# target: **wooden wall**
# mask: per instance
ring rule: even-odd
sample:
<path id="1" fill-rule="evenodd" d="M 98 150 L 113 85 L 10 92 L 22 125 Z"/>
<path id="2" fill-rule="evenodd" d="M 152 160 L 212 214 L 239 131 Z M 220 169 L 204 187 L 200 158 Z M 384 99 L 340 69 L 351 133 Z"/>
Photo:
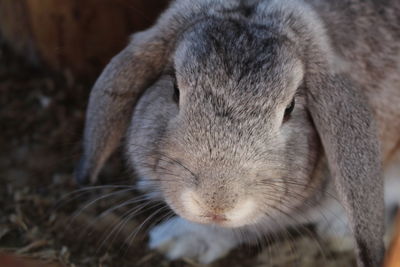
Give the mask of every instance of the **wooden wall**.
<path id="1" fill-rule="evenodd" d="M 151 25 L 162 10 L 166 7 L 168 0 L 0 0 L 0 35 L 19 53 L 35 63 L 43 63 L 58 71 L 70 70 L 74 75 L 92 78 L 96 76 L 112 56 L 118 52 L 126 43 L 129 35 L 136 31 L 144 29 Z"/>

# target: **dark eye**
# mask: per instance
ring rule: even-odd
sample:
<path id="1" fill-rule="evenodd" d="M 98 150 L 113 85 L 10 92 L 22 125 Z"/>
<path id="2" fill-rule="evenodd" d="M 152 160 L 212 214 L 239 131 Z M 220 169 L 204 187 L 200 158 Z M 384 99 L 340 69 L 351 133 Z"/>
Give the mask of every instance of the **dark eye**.
<path id="1" fill-rule="evenodd" d="M 179 89 L 176 82 L 174 82 L 174 88 L 173 99 L 175 103 L 179 104 L 179 98 L 180 94 Z"/>
<path id="2" fill-rule="evenodd" d="M 289 106 L 285 109 L 284 117 L 284 121 L 288 120 L 295 106 L 295 99 L 293 99 Z"/>

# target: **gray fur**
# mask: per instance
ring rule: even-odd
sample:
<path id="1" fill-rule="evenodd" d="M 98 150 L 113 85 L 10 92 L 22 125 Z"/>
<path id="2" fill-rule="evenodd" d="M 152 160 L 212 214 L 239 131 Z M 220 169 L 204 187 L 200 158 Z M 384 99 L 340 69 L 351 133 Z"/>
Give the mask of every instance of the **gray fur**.
<path id="1" fill-rule="evenodd" d="M 165 200 L 177 214 L 191 221 L 206 224 L 212 223 L 209 214 L 227 214 L 250 199 L 257 204 L 245 218 L 218 223 L 224 227 L 232 227 L 257 238 L 261 234 L 294 223 L 291 217 L 306 213 L 327 197 L 326 189 L 333 180 L 355 236 L 359 266 L 379 266 L 383 256 L 383 182 L 381 165 L 388 161 L 400 143 L 400 16 L 400 2 L 395 0 L 379 1 L 343 0 L 333 1 L 259 0 L 245 1 L 177 0 L 161 17 L 154 27 L 134 37 L 132 43 L 111 62 L 97 82 L 91 94 L 87 116 L 82 167 L 78 172 L 78 179 L 88 176 L 94 181 L 102 165 L 126 131 L 136 98 L 145 91 L 136 106 L 127 138 L 127 155 L 141 178 L 141 184 L 155 196 Z M 295 97 L 296 102 L 292 116 L 284 120 L 285 109 Z M 179 105 L 172 100 L 175 81 L 180 91 Z M 187 208 L 199 205 L 199 214 Z M 331 175 L 324 175 L 327 166 Z"/>

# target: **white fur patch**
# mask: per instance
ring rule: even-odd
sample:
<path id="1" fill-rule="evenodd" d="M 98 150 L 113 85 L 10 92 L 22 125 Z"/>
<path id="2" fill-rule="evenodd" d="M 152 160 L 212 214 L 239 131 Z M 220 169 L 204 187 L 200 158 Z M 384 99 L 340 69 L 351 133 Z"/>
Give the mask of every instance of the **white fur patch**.
<path id="1" fill-rule="evenodd" d="M 255 202 L 251 199 L 248 199 L 244 201 L 239 203 L 234 209 L 226 213 L 226 217 L 230 220 L 232 224 L 239 224 L 243 221 L 244 221 L 253 213 L 256 208 L 256 206 Z"/>
<path id="2" fill-rule="evenodd" d="M 181 196 L 181 201 L 184 206 L 184 207 L 187 212 L 196 216 L 199 216 L 204 212 L 201 206 L 201 202 L 200 201 L 197 197 L 195 193 L 191 190 L 184 190 Z"/>
<path id="3" fill-rule="evenodd" d="M 200 263 L 207 264 L 226 255 L 231 249 L 238 245 L 238 242 L 235 238 L 233 232 L 228 229 L 217 228 L 205 225 L 196 224 L 185 220 L 179 217 L 175 217 L 153 228 L 150 232 L 149 248 L 156 249 L 162 252 L 171 260 L 181 258 L 190 258 L 199 261 Z"/>

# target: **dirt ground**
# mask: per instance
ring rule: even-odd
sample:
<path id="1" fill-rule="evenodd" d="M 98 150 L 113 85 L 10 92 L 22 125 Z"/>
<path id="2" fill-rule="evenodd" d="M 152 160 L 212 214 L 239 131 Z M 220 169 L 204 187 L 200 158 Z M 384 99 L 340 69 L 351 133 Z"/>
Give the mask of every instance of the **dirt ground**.
<path id="1" fill-rule="evenodd" d="M 110 210 L 122 202 L 140 194 L 133 190 L 115 193 L 121 189 L 117 185 L 133 184 L 134 180 L 124 164 L 121 156 L 115 156 L 105 169 L 98 187 L 80 188 L 74 182 L 72 175 L 74 164 L 78 158 L 85 110 L 90 84 L 75 80 L 67 73 L 61 77 L 28 65 L 24 60 L 14 55 L 2 44 L 0 50 L 0 248 L 0 252 L 38 259 L 48 262 L 56 262 L 63 266 L 100 266 L 104 267 L 139 266 L 196 266 L 196 263 L 186 260 L 170 262 L 158 253 L 147 249 L 147 231 L 156 221 L 147 219 L 152 213 L 151 209 L 129 220 L 124 220 L 126 212 L 130 207 L 123 207 Z M 354 259 L 352 251 L 345 241 L 337 242 L 323 240 L 311 235 L 299 235 L 294 233 L 273 242 L 265 248 L 249 247 L 240 247 L 224 258 L 211 266 L 305 266 L 354 266 Z"/>

